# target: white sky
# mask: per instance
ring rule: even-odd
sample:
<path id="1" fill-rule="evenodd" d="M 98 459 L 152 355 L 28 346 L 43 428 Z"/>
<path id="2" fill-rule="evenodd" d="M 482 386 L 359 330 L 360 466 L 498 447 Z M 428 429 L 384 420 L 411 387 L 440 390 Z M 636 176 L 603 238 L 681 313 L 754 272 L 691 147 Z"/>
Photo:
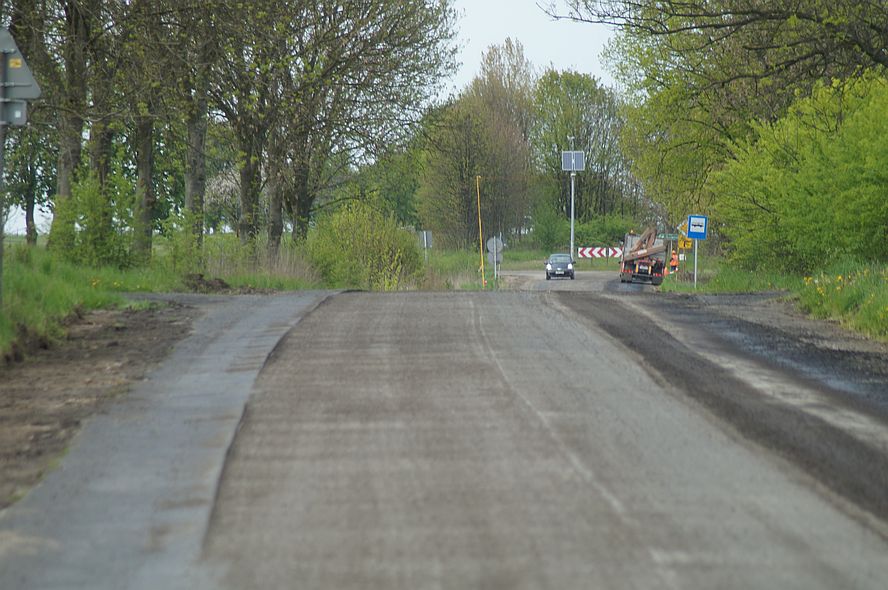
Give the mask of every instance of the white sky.
<path id="1" fill-rule="evenodd" d="M 599 61 L 600 53 L 613 33 L 605 26 L 551 20 L 537 5 L 537 0 L 454 0 L 454 5 L 461 15 L 458 25 L 459 32 L 457 41 L 460 48 L 458 59 L 462 64 L 446 84 L 445 94 L 458 93 L 479 73 L 481 56 L 491 45 L 502 44 L 508 36 L 522 43 L 526 56 L 539 72 L 551 65 L 560 70 L 570 69 L 595 76 L 606 85 L 614 85 L 613 79 Z M 10 233 L 24 233 L 24 213 L 19 209 L 12 209 L 9 214 L 6 230 Z M 39 215 L 38 226 L 43 232 L 50 219 Z"/>
<path id="2" fill-rule="evenodd" d="M 594 76 L 610 87 L 614 84 L 612 76 L 605 71 L 599 60 L 600 53 L 613 33 L 605 26 L 552 20 L 537 6 L 537 2 L 545 3 L 549 0 L 454 0 L 454 5 L 460 13 L 458 42 L 461 49 L 458 59 L 463 64 L 447 84 L 446 93 L 456 93 L 463 89 L 480 70 L 481 55 L 492 45 L 502 44 L 508 36 L 522 43 L 527 58 L 540 72 L 550 65 L 559 70 L 573 70 Z"/>

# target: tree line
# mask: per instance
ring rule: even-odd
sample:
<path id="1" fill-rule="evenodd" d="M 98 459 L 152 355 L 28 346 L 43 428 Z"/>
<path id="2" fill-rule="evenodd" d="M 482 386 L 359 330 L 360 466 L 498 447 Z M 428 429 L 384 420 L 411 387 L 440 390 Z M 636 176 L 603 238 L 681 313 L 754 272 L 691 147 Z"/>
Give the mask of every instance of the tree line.
<path id="1" fill-rule="evenodd" d="M 33 105 L 29 127 L 10 134 L 7 178 L 10 198 L 26 210 L 29 240 L 35 240 L 34 208 L 44 206 L 54 211 L 49 246 L 62 252 L 79 252 L 90 263 L 142 263 L 151 257 L 153 236 L 173 214 L 199 244 L 207 224 L 229 223 L 246 246 L 261 232 L 266 232 L 272 255 L 287 228 L 297 237 L 304 236 L 320 200 L 350 172 L 407 141 L 442 79 L 453 68 L 456 15 L 450 0 L 250 0 L 6 0 L 0 3 L 0 19 L 11 31 L 43 90 L 43 98 Z M 235 177 L 233 212 L 208 199 L 208 179 Z"/>
<path id="2" fill-rule="evenodd" d="M 884 206 L 888 180 L 875 170 L 874 158 L 888 149 L 883 113 L 885 72 L 888 60 L 888 4 L 882 1 L 836 0 L 716 0 L 703 2 L 679 0 L 559 0 L 548 3 L 547 12 L 553 17 L 616 26 L 619 33 L 608 49 L 607 59 L 625 90 L 628 107 L 622 142 L 633 172 L 650 198 L 662 205 L 673 225 L 689 212 L 712 213 L 717 238 L 735 260 L 746 265 L 808 272 L 843 256 L 885 262 L 888 258 L 888 211 Z"/>
<path id="3" fill-rule="evenodd" d="M 490 47 L 483 57 L 479 74 L 461 92 L 428 116 L 415 149 L 422 165 L 417 180 L 416 213 L 422 224 L 440 235 L 447 244 L 464 247 L 478 241 L 478 202 L 480 197 L 480 219 L 486 234 L 502 234 L 517 241 L 533 235 L 544 220 L 568 221 L 570 213 L 570 176 L 561 169 L 561 151 L 582 150 L 586 157 L 586 168 L 576 179 L 576 217 L 581 223 L 608 216 L 645 217 L 648 205 L 619 143 L 624 123 L 621 98 L 591 75 L 548 68 L 539 75 L 525 56 L 520 42 L 507 39 L 503 44 Z M 537 244 L 546 247 L 565 246 L 564 240 L 538 239 L 542 232 L 536 232 Z M 600 238 L 613 241 L 615 235 Z"/>

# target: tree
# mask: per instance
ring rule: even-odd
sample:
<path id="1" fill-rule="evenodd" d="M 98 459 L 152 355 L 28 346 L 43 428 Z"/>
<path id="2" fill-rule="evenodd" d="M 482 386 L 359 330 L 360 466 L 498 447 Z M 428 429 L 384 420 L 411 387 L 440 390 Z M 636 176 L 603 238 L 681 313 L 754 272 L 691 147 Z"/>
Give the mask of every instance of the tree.
<path id="1" fill-rule="evenodd" d="M 455 14 L 451 0 L 419 0 L 366 2 L 352 0 L 344 2 L 329 1 L 310 3 L 300 22 L 310 25 L 296 36 L 293 52 L 297 55 L 280 90 L 287 96 L 299 98 L 285 104 L 288 152 L 284 155 L 291 169 L 291 189 L 285 193 L 284 206 L 293 219 L 294 235 L 304 237 L 311 216 L 323 191 L 330 188 L 352 168 L 366 164 L 397 149 L 410 139 L 441 77 L 452 68 Z"/>
<path id="2" fill-rule="evenodd" d="M 635 171 L 650 193 L 676 211 L 707 210 L 713 199 L 707 184 L 711 172 L 720 168 L 730 156 L 730 145 L 751 135 L 750 121 L 779 119 L 799 96 L 808 96 L 819 80 L 857 76 L 868 67 L 885 67 L 888 59 L 883 49 L 888 39 L 888 7 L 882 2 L 803 0 L 717 0 L 710 2 L 635 0 L 566 0 L 550 3 L 547 11 L 552 17 L 615 25 L 622 31 L 610 49 L 610 59 L 632 100 L 625 142 L 635 162 Z"/>
<path id="3" fill-rule="evenodd" d="M 662 37 L 677 53 L 702 55 L 729 46 L 742 52 L 721 75 L 711 80 L 724 83 L 740 78 L 763 79 L 799 65 L 815 74 L 834 67 L 847 71 L 861 67 L 888 66 L 888 54 L 883 50 L 888 44 L 888 6 L 883 2 L 863 2 L 856 0 L 719 0 L 709 2 L 679 0 L 561 0 L 549 2 L 547 11 L 550 16 L 584 22 L 610 24 L 650 37 Z"/>
<path id="4" fill-rule="evenodd" d="M 50 48 L 41 55 L 42 72 L 48 82 L 45 86 L 47 103 L 54 104 L 58 117 L 59 158 L 56 171 L 57 187 L 54 203 L 58 204 L 70 199 L 82 155 L 82 136 L 87 113 L 89 59 L 93 45 L 100 37 L 98 33 L 102 26 L 101 8 L 103 0 L 64 0 L 51 9 L 54 13 L 45 21 L 51 28 L 45 32 L 47 40 L 55 37 L 61 40 L 60 46 Z M 50 238 L 51 243 L 63 251 L 72 245 L 68 237 L 74 228 L 58 226 L 63 219 L 55 215 Z M 43 22 L 34 24 L 42 27 Z"/>
<path id="5" fill-rule="evenodd" d="M 423 224 L 438 232 L 447 244 L 466 246 L 478 239 L 477 176 L 482 176 L 480 192 L 482 225 L 491 233 L 520 234 L 530 211 L 530 152 L 528 140 L 533 116 L 532 100 L 535 74 L 519 43 L 507 39 L 502 46 L 491 46 L 483 56 L 481 72 L 458 97 L 427 118 L 425 167 L 419 192 L 418 211 Z"/>
<path id="6" fill-rule="evenodd" d="M 577 219 L 588 220 L 594 215 L 627 214 L 626 202 L 631 199 L 633 216 L 637 212 L 632 177 L 628 174 L 629 162 L 625 156 L 620 142 L 625 124 L 621 102 L 614 92 L 604 87 L 592 76 L 569 71 L 563 73 L 549 68 L 542 76 L 536 85 L 534 97 L 535 117 L 531 140 L 533 146 L 535 167 L 546 179 L 548 197 L 563 216 L 569 217 L 569 178 L 561 169 L 561 152 L 565 150 L 583 150 L 586 158 L 586 170 L 577 174 L 576 201 L 575 206 Z"/>
<path id="7" fill-rule="evenodd" d="M 490 47 L 482 57 L 480 73 L 472 82 L 466 92 L 467 98 L 476 104 L 483 123 L 485 139 L 485 168 L 481 173 L 484 178 L 485 196 L 482 211 L 486 226 L 493 232 L 511 233 L 523 227 L 530 208 L 529 186 L 531 157 L 529 139 L 534 118 L 533 97 L 536 75 L 519 42 L 507 38 L 503 44 Z"/>
<path id="8" fill-rule="evenodd" d="M 477 111 L 464 96 L 429 115 L 426 121 L 427 146 L 423 164 L 423 173 L 418 194 L 418 212 L 423 226 L 434 231 L 443 245 L 465 248 L 472 244 L 478 237 L 477 191 L 476 178 L 485 169 L 483 163 L 485 148 L 483 124 Z"/>
<path id="9" fill-rule="evenodd" d="M 26 127 L 12 133 L 7 147 L 5 169 L 7 194 L 11 204 L 20 206 L 25 213 L 27 244 L 36 245 L 38 235 L 35 219 L 36 207 L 45 207 L 49 202 L 56 185 L 54 164 L 57 157 L 57 147 L 45 133 L 32 127 Z"/>

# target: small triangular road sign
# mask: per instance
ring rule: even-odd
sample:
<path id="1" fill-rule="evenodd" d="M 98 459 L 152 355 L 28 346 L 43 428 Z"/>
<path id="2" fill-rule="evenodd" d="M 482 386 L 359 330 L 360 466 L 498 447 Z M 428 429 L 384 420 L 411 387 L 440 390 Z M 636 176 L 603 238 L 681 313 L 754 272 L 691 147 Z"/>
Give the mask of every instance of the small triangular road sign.
<path id="1" fill-rule="evenodd" d="M 5 69 L 6 73 L 4 86 L 5 98 L 12 100 L 33 100 L 41 97 L 41 90 L 9 31 L 5 28 L 0 28 L 0 59 L 5 59 Z"/>

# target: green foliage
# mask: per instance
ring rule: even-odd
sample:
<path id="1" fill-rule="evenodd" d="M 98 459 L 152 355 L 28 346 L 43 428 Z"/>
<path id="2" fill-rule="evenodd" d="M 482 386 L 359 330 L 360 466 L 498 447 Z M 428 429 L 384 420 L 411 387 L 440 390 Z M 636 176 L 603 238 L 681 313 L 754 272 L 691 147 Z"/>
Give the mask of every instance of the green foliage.
<path id="1" fill-rule="evenodd" d="M 131 211 L 134 189 L 130 182 L 120 173 L 109 175 L 104 191 L 95 176 L 89 176 L 74 185 L 71 198 L 56 204 L 54 232 L 51 238 L 54 250 L 73 263 L 96 267 L 109 265 L 123 268 L 131 264 L 130 252 L 132 243 L 131 224 Z"/>
<path id="2" fill-rule="evenodd" d="M 197 237 L 192 230 L 195 225 L 195 215 L 187 210 L 177 214 L 173 214 L 161 222 L 161 237 L 157 241 L 160 250 L 157 263 L 171 272 L 180 275 L 200 272 L 203 267 L 202 253 Z"/>
<path id="3" fill-rule="evenodd" d="M 0 310 L 0 354 L 6 353 L 15 339 L 24 337 L 51 340 L 61 336 L 61 321 L 77 309 L 92 309 L 112 306 L 122 303 L 121 298 L 95 282 L 95 278 L 81 268 L 54 256 L 43 249 L 24 246 L 17 246 L 11 249 L 3 265 L 3 306 Z"/>
<path id="4" fill-rule="evenodd" d="M 530 139 L 534 165 L 543 182 L 548 185 L 546 196 L 555 208 L 566 212 L 570 205 L 569 178 L 562 170 L 561 150 L 583 150 L 586 158 L 586 170 L 576 174 L 576 215 L 579 220 L 624 209 L 628 205 L 635 206 L 634 193 L 634 181 L 628 172 L 630 163 L 620 146 L 620 137 L 625 123 L 622 108 L 622 101 L 614 91 L 604 86 L 593 76 L 570 71 L 561 72 L 550 68 L 540 77 L 534 88 L 534 108 Z"/>
<path id="5" fill-rule="evenodd" d="M 799 101 L 786 116 L 772 124 L 756 125 L 753 138 L 734 147 L 735 158 L 712 179 L 717 198 L 716 211 L 722 233 L 730 239 L 729 254 L 735 262 L 748 268 L 767 267 L 796 273 L 813 271 L 838 259 L 853 258 L 872 261 L 888 261 L 888 175 L 884 163 L 888 157 L 888 81 L 882 78 L 871 78 L 847 86 L 819 87 L 811 97 Z"/>
<path id="6" fill-rule="evenodd" d="M 661 289 L 666 292 L 736 293 L 745 293 L 796 289 L 801 283 L 799 276 L 787 275 L 779 272 L 751 271 L 740 268 L 716 259 L 707 259 L 704 265 L 706 272 L 698 276 L 699 281 L 696 290 L 693 281 L 693 261 L 686 261 L 679 275 L 670 275 L 665 279 Z"/>
<path id="7" fill-rule="evenodd" d="M 885 287 L 888 282 L 888 266 L 882 264 L 864 263 L 846 260 L 837 262 L 815 274 L 804 278 L 803 285 L 799 290 L 800 305 L 807 311 L 817 316 L 837 318 L 853 329 L 877 338 L 888 340 L 888 291 Z"/>
<path id="8" fill-rule="evenodd" d="M 577 247 L 615 246 L 622 241 L 628 231 L 639 226 L 633 220 L 615 215 L 607 215 L 594 218 L 586 222 L 575 224 L 575 238 Z"/>
<path id="9" fill-rule="evenodd" d="M 570 237 L 570 224 L 551 203 L 539 203 L 534 211 L 532 241 L 537 247 L 549 252 L 568 248 Z"/>
<path id="10" fill-rule="evenodd" d="M 412 233 L 399 228 L 393 217 L 387 217 L 365 204 L 357 201 L 319 220 L 315 229 L 308 234 L 307 252 L 316 269 L 332 286 L 384 291 L 398 290 L 421 278 L 422 268 L 421 257 L 416 238 Z"/>

